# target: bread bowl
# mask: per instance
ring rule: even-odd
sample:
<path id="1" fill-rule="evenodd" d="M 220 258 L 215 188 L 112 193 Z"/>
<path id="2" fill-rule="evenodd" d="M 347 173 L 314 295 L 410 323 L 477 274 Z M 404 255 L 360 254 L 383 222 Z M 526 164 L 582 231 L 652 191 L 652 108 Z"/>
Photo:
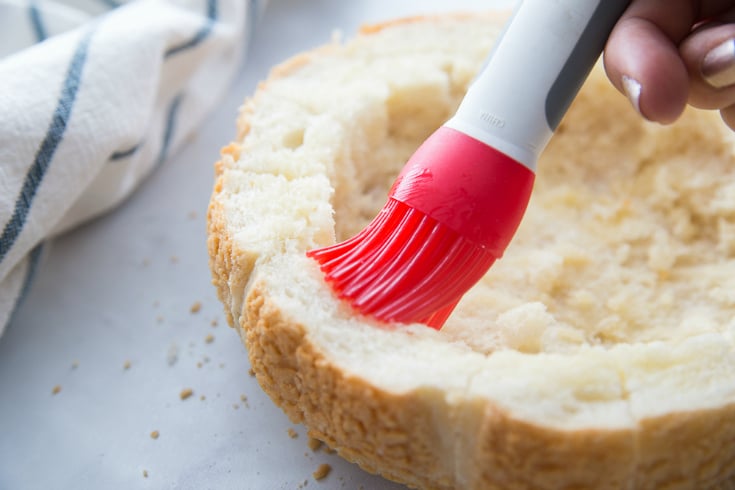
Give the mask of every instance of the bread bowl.
<path id="1" fill-rule="evenodd" d="M 404 19 L 365 28 L 351 41 L 330 44 L 297 56 L 277 66 L 240 110 L 237 139 L 221 151 L 208 213 L 208 244 L 213 281 L 230 323 L 242 337 L 259 384 L 292 421 L 305 424 L 311 434 L 368 471 L 421 489 L 735 488 L 735 139 L 715 114 L 689 110 L 677 124 L 667 128 L 642 121 L 596 68 L 541 158 L 533 196 L 520 230 L 504 256 L 465 297 L 440 332 L 421 325 L 385 324 L 360 315 L 336 299 L 305 251 L 353 236 L 382 208 L 388 188 L 405 160 L 429 133 L 451 114 L 504 25 L 504 12 Z"/>

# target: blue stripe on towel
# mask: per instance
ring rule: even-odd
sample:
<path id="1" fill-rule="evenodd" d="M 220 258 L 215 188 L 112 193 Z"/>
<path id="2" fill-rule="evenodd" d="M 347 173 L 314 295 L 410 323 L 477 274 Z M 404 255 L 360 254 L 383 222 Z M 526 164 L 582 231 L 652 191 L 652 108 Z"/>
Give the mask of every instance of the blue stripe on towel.
<path id="1" fill-rule="evenodd" d="M 16 305 L 21 303 L 27 295 L 35 278 L 42 253 L 43 253 L 45 243 L 41 242 L 34 248 L 33 248 L 29 254 L 29 260 L 23 284 Z"/>
<path id="2" fill-rule="evenodd" d="M 165 160 L 168 154 L 172 138 L 175 130 L 177 115 L 183 95 L 179 94 L 173 98 L 169 107 L 167 115 L 166 124 L 164 132 L 162 144 L 157 161 L 156 166 L 160 166 Z"/>
<path id="3" fill-rule="evenodd" d="M 10 323 L 21 305 L 27 296 L 35 279 L 40 261 L 42 255 L 45 247 L 45 242 L 41 242 L 33 248 L 29 254 L 24 279 L 9 316 Z"/>
<path id="4" fill-rule="evenodd" d="M 22 230 L 34 198 L 57 148 L 62 140 L 71 115 L 80 85 L 83 70 L 87 57 L 88 50 L 94 29 L 90 29 L 84 34 L 77 47 L 69 64 L 61 92 L 48 129 L 45 136 L 38 149 L 34 160 L 26 175 L 20 194 L 16 199 L 15 207 L 10 219 L 5 225 L 0 236 L 0 260 L 1 262 L 14 244 Z"/>
<path id="5" fill-rule="evenodd" d="M 167 58 L 180 52 L 191 48 L 199 44 L 209 36 L 217 20 L 218 16 L 217 0 L 207 0 L 207 18 L 204 26 L 199 29 L 191 39 L 180 44 L 171 47 L 165 52 L 164 57 Z"/>
<path id="6" fill-rule="evenodd" d="M 110 157 L 109 160 L 112 161 L 122 160 L 131 156 L 137 152 L 143 144 L 142 140 L 141 142 L 137 143 L 128 149 L 115 151 Z"/>
<path id="7" fill-rule="evenodd" d="M 31 24 L 36 37 L 37 42 L 44 41 L 48 36 L 48 34 L 40 11 L 36 0 L 31 0 L 28 7 L 28 12 L 30 19 Z"/>

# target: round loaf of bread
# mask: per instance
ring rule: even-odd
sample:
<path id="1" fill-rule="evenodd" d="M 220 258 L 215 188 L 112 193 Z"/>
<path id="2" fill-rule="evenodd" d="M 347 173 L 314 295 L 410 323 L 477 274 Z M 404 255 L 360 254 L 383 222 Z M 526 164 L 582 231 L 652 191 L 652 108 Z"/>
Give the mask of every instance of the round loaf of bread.
<path id="1" fill-rule="evenodd" d="M 422 489 L 675 489 L 735 488 L 735 138 L 714 113 L 689 110 L 675 125 L 665 127 L 643 121 L 596 67 L 540 160 L 535 189 L 525 219 L 505 255 L 464 298 L 440 332 L 421 325 L 386 324 L 359 315 L 335 297 L 307 250 L 345 239 L 359 232 L 380 210 L 395 176 L 417 146 L 452 114 L 504 25 L 504 13 L 409 19 L 366 28 L 353 40 L 321 47 L 280 64 L 241 109 L 237 140 L 222 150 L 208 216 L 208 242 L 213 280 L 230 322 L 243 339 L 259 384 L 295 423 L 304 423 L 311 435 L 370 472 Z"/>

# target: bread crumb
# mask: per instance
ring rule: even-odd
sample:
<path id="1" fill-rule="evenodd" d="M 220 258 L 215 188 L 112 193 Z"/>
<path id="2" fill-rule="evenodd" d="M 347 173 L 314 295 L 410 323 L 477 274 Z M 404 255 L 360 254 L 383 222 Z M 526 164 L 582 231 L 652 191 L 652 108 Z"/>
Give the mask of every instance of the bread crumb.
<path id="1" fill-rule="evenodd" d="M 194 313 L 198 313 L 201 309 L 202 307 L 202 303 L 199 301 L 197 301 L 193 303 L 190 308 L 190 312 L 194 314 Z"/>
<path id="2" fill-rule="evenodd" d="M 298 437 L 298 433 L 292 428 L 288 428 L 287 432 L 290 438 L 294 439 Z"/>
<path id="3" fill-rule="evenodd" d="M 252 377 L 256 376 L 255 375 L 255 372 L 251 367 L 248 372 L 248 374 Z"/>
<path id="4" fill-rule="evenodd" d="M 233 409 L 237 409 L 236 410 L 240 408 L 240 405 L 236 403 L 234 404 L 233 405 Z"/>
<path id="5" fill-rule="evenodd" d="M 205 395 L 201 395 L 200 398 L 201 401 L 204 401 L 206 399 Z"/>
<path id="6" fill-rule="evenodd" d="M 159 432 L 158 430 L 154 430 L 150 433 L 150 437 L 155 440 L 159 438 Z"/>
<path id="7" fill-rule="evenodd" d="M 71 367 L 73 369 L 77 369 L 79 366 L 79 362 L 78 360 L 74 360 L 73 362 L 72 360 Z"/>
<path id="8" fill-rule="evenodd" d="M 164 321 L 164 317 L 162 315 L 158 315 L 156 318 L 156 321 L 158 324 L 162 324 Z"/>
<path id="9" fill-rule="evenodd" d="M 174 264 L 178 263 L 179 259 L 177 256 L 174 255 L 170 257 L 170 261 L 173 265 Z"/>
<path id="10" fill-rule="evenodd" d="M 144 478 L 148 478 L 148 471 L 144 469 L 142 473 L 143 473 L 143 476 Z"/>
<path id="11" fill-rule="evenodd" d="M 198 216 L 196 211 L 190 211 L 187 215 L 187 217 L 191 220 L 193 220 L 197 218 L 197 216 Z"/>
<path id="12" fill-rule="evenodd" d="M 209 344 L 213 342 L 214 340 L 214 336 L 212 334 L 208 334 L 205 338 L 205 342 Z"/>
<path id="13" fill-rule="evenodd" d="M 52 395 L 54 395 L 58 394 L 61 390 L 61 386 L 59 385 L 55 385 L 52 389 Z"/>
<path id="14" fill-rule="evenodd" d="M 247 396 L 245 394 L 241 394 L 240 396 L 240 400 L 243 402 L 247 402 Z"/>
<path id="15" fill-rule="evenodd" d="M 218 326 L 218 320 L 216 318 L 211 320 L 210 324 L 213 328 Z"/>
<path id="16" fill-rule="evenodd" d="M 319 440 L 315 438 L 311 437 L 309 437 L 307 444 L 310 450 L 314 452 L 315 452 L 320 449 L 323 443 Z"/>
<path id="17" fill-rule="evenodd" d="M 332 467 L 328 464 L 324 463 L 325 464 L 320 464 L 317 469 L 313 473 L 313 475 L 314 479 L 318 481 L 323 479 L 326 478 L 331 471 Z"/>
<path id="18" fill-rule="evenodd" d="M 130 360 L 126 360 L 123 364 L 123 369 L 126 370 L 130 369 L 131 365 L 132 365 Z"/>
<path id="19" fill-rule="evenodd" d="M 185 400 L 191 396 L 193 395 L 193 390 L 190 388 L 185 388 L 181 390 L 180 395 L 179 395 L 181 400 Z"/>

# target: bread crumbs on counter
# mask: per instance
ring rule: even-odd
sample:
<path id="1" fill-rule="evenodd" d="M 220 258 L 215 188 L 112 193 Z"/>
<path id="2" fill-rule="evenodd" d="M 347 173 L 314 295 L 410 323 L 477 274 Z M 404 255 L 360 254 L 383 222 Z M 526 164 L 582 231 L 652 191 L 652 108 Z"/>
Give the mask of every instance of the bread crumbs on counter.
<path id="1" fill-rule="evenodd" d="M 201 401 L 207 400 L 206 399 L 205 395 L 201 395 L 200 398 Z"/>
<path id="2" fill-rule="evenodd" d="M 56 395 L 56 394 L 60 393 L 61 389 L 61 385 L 55 385 L 52 389 L 52 395 Z"/>
<path id="3" fill-rule="evenodd" d="M 310 450 L 314 452 L 315 452 L 320 449 L 322 445 L 322 441 L 312 437 L 309 437 L 307 444 Z"/>
<path id="4" fill-rule="evenodd" d="M 213 328 L 218 326 L 218 320 L 216 318 L 211 320 L 210 324 Z"/>
<path id="5" fill-rule="evenodd" d="M 144 469 L 142 473 L 144 478 L 148 478 L 148 471 Z"/>
<path id="6" fill-rule="evenodd" d="M 294 439 L 298 437 L 298 432 L 292 428 L 288 428 L 287 432 L 290 438 Z"/>
<path id="7" fill-rule="evenodd" d="M 130 368 L 132 364 L 130 360 L 126 360 L 123 364 L 123 369 L 126 370 L 130 369 Z"/>
<path id="8" fill-rule="evenodd" d="M 154 430 L 150 433 L 150 437 L 155 440 L 156 439 L 158 439 L 160 434 L 158 430 Z"/>
<path id="9" fill-rule="evenodd" d="M 194 391 L 190 388 L 185 388 L 183 389 L 182 389 L 179 395 L 181 400 L 185 400 L 192 396 Z"/>
<path id="10" fill-rule="evenodd" d="M 79 366 L 79 361 L 77 360 L 73 360 L 71 364 L 71 368 L 73 369 L 77 369 Z"/>
<path id="11" fill-rule="evenodd" d="M 170 262 L 173 264 L 175 264 L 179 262 L 179 260 L 178 256 L 172 255 L 170 258 Z"/>
<path id="12" fill-rule="evenodd" d="M 233 405 L 233 409 L 237 409 L 236 410 L 240 408 L 240 405 L 236 403 L 234 404 Z"/>
<path id="13" fill-rule="evenodd" d="M 248 372 L 248 374 L 252 377 L 256 376 L 255 375 L 255 372 L 251 367 Z"/>
<path id="14" fill-rule="evenodd" d="M 316 470 L 312 474 L 315 480 L 319 481 L 327 477 L 331 471 L 332 467 L 328 464 L 324 463 L 319 465 Z"/>
<path id="15" fill-rule="evenodd" d="M 204 338 L 205 342 L 209 344 L 213 342 L 214 340 L 214 335 L 210 334 L 209 334 Z"/>
<path id="16" fill-rule="evenodd" d="M 192 314 L 197 313 L 201 310 L 202 306 L 202 303 L 199 301 L 197 301 L 193 303 L 190 308 L 190 311 Z"/>

